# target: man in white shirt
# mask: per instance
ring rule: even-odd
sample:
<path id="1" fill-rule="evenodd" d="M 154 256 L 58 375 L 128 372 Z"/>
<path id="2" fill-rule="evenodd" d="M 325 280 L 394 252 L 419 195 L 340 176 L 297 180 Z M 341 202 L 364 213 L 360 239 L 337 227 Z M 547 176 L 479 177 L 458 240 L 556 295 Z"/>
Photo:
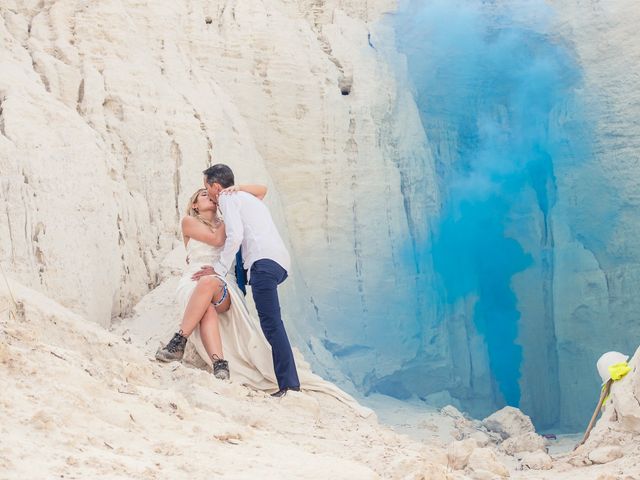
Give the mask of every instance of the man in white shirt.
<path id="1" fill-rule="evenodd" d="M 208 168 L 203 172 L 205 185 L 210 196 L 217 199 L 224 220 L 226 231 L 226 241 L 219 259 L 213 266 L 216 273 L 224 277 L 228 272 L 239 248 L 241 248 L 244 267 L 248 272 L 248 279 L 264 335 L 272 347 L 272 354 L 279 390 L 272 396 L 281 397 L 289 390 L 300 390 L 300 385 L 292 351 L 281 316 L 277 287 L 287 278 L 290 267 L 290 256 L 265 204 L 254 196 L 241 191 L 231 195 L 218 195 L 221 191 L 234 185 L 234 176 L 232 170 L 226 165 L 218 164 Z"/>

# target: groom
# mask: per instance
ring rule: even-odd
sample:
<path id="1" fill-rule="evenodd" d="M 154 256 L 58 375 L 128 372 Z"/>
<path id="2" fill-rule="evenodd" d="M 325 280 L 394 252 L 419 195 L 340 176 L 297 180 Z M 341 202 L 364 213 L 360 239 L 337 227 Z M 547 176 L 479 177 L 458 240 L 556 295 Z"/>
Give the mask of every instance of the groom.
<path id="1" fill-rule="evenodd" d="M 277 288 L 288 276 L 287 271 L 291 267 L 289 254 L 276 228 L 269 211 L 262 201 L 247 193 L 240 191 L 232 195 L 219 195 L 221 191 L 234 185 L 234 175 L 229 166 L 222 164 L 217 164 L 204 170 L 204 183 L 210 197 L 216 199 L 224 219 L 226 231 L 226 240 L 218 262 L 214 263 L 213 270 L 223 277 L 227 274 L 240 246 L 244 262 L 244 267 L 248 272 L 248 279 L 264 335 L 272 348 L 272 355 L 279 391 L 271 395 L 278 398 L 284 396 L 288 390 L 300 390 L 300 384 L 291 347 L 282 321 Z"/>

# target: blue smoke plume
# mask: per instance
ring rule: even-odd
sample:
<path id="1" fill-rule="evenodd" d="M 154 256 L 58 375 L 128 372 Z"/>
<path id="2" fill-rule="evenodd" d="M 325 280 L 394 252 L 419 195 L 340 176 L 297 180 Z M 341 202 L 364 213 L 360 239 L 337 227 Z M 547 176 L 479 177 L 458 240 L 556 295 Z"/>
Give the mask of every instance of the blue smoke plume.
<path id="1" fill-rule="evenodd" d="M 574 92 L 581 82 L 580 71 L 569 48 L 547 32 L 546 22 L 549 12 L 542 2 L 522 2 L 516 17 L 513 11 L 480 0 L 464 2 L 438 1 L 428 3 L 416 1 L 405 4 L 394 19 L 400 50 L 406 55 L 410 78 L 425 130 L 435 158 L 442 202 L 441 215 L 432 222 L 433 237 L 430 254 L 438 280 L 436 300 L 446 307 L 466 298 L 476 298 L 472 322 L 484 340 L 495 387 L 496 402 L 518 406 L 521 399 L 520 383 L 523 354 L 518 339 L 522 317 L 512 283 L 515 275 L 544 261 L 544 269 L 551 278 L 553 238 L 550 232 L 549 213 L 555 204 L 556 190 L 554 165 L 574 163 L 576 156 L 589 157 L 589 147 L 582 141 L 568 154 L 567 144 L 584 136 L 579 123 L 561 124 L 559 112 L 564 108 L 575 108 Z M 540 232 L 535 240 L 542 253 L 536 257 L 527 250 L 533 239 L 525 237 L 532 231 Z"/>

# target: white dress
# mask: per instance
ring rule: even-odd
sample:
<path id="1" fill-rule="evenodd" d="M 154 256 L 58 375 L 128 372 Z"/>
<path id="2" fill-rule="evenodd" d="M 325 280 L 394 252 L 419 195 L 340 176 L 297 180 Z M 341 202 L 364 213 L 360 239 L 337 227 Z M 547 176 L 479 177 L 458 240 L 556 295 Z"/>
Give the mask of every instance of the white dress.
<path id="1" fill-rule="evenodd" d="M 238 288 L 234 275 L 230 273 L 225 279 L 231 299 L 231 306 L 227 312 L 220 314 L 220 327 L 224 356 L 229 363 L 231 381 L 240 383 L 256 389 L 271 392 L 277 391 L 278 387 L 273 365 L 271 347 L 264 336 L 258 319 L 248 311 L 242 292 Z M 189 263 L 179 282 L 177 289 L 177 299 L 183 312 L 196 285 L 191 276 L 205 265 L 211 265 L 218 258 L 222 248 L 211 246 L 191 238 L 186 247 Z M 293 349 L 302 390 L 307 390 L 321 392 L 332 396 L 351 407 L 360 415 L 366 417 L 373 412 L 369 409 L 362 406 L 352 397 L 331 383 L 312 373 L 311 369 L 300 353 Z M 212 362 L 202 344 L 198 325 L 189 338 L 201 358 L 211 367 Z"/>

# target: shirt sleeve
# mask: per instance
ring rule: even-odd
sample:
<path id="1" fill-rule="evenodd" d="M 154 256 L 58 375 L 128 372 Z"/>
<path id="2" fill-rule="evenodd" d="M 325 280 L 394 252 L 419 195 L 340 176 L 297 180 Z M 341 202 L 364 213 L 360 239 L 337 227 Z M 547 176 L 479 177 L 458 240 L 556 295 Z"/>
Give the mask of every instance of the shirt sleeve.
<path id="1" fill-rule="evenodd" d="M 225 222 L 226 238 L 223 248 L 218 261 L 213 264 L 215 272 L 224 277 L 227 274 L 236 255 L 241 245 L 244 234 L 244 229 L 240 213 L 240 200 L 235 193 L 230 195 L 221 195 L 219 201 L 219 206 Z"/>

